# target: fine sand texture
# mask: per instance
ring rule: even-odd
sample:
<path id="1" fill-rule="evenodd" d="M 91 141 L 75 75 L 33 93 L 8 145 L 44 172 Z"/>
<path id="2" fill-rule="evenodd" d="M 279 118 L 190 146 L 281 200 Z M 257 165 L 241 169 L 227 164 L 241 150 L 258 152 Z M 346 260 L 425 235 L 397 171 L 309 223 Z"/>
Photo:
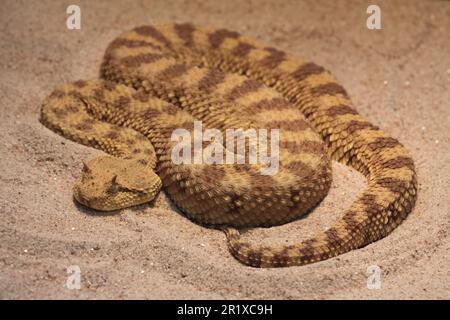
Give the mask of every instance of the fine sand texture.
<path id="1" fill-rule="evenodd" d="M 450 169 L 450 1 L 376 1 L 381 8 L 382 30 L 368 30 L 366 25 L 368 1 L 265 1 L 170 1 L 75 1 L 81 8 L 81 30 L 67 30 L 66 25 L 66 1 L 23 1 L 2 1 L 0 15 L 0 298 L 101 299 L 240 299 L 315 299 L 450 298 Z M 72 198 L 72 186 L 82 167 L 82 161 L 103 154 L 99 151 L 69 141 L 48 130 L 38 121 L 41 102 L 58 85 L 80 79 L 96 79 L 106 45 L 118 35 L 138 25 L 167 23 L 185 22 L 234 30 L 324 66 L 335 75 L 348 91 L 358 111 L 373 123 L 401 141 L 410 150 L 416 165 L 419 187 L 417 204 L 406 220 L 386 238 L 355 251 L 313 265 L 276 269 L 256 269 L 242 265 L 229 255 L 223 232 L 197 225 L 183 216 L 163 192 L 152 203 L 110 214 L 101 214 L 77 205 Z M 329 194 L 316 210 L 303 219 L 279 227 L 251 229 L 244 237 L 255 244 L 282 244 L 299 242 L 332 225 L 367 184 L 361 174 L 343 165 L 333 163 L 333 184 Z M 379 289 L 367 288 L 369 266 L 378 266 L 381 272 Z M 80 290 L 67 288 L 68 268 L 80 271 Z"/>

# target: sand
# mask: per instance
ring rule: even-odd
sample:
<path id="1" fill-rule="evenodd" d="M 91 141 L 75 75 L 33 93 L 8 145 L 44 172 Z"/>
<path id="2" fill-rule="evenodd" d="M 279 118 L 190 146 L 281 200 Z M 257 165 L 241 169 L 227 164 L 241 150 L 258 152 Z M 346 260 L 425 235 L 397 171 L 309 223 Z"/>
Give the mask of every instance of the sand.
<path id="1" fill-rule="evenodd" d="M 77 1 L 82 11 L 81 30 L 67 30 L 66 25 L 66 3 L 58 1 L 2 1 L 0 12 L 0 272 L 0 298 L 125 299 L 137 298 L 156 299 L 311 299 L 450 298 L 450 204 L 448 196 L 449 185 L 450 113 L 450 1 L 378 2 L 382 11 L 382 30 L 367 30 L 367 1 L 229 1 Z M 407 220 L 389 236 L 365 247 L 326 261 L 306 266 L 277 269 L 255 269 L 241 265 L 227 252 L 224 233 L 194 224 L 178 212 L 163 193 L 152 203 L 113 214 L 99 214 L 79 206 L 73 201 L 71 189 L 84 160 L 100 155 L 99 151 L 73 143 L 51 132 L 38 122 L 41 101 L 60 83 L 96 78 L 105 47 L 119 34 L 137 25 L 164 23 L 177 21 L 232 29 L 320 64 L 332 71 L 348 91 L 360 113 L 399 140 L 410 150 L 417 168 L 419 185 L 418 202 Z M 333 187 L 321 205 L 305 219 L 274 228 L 249 230 L 244 236 L 254 243 L 292 243 L 311 236 L 332 224 L 365 187 L 365 179 L 358 173 L 335 162 Z M 367 289 L 368 267 L 376 265 L 381 269 L 381 289 Z M 66 285 L 69 266 L 78 266 L 81 273 L 80 289 L 69 289 Z"/>

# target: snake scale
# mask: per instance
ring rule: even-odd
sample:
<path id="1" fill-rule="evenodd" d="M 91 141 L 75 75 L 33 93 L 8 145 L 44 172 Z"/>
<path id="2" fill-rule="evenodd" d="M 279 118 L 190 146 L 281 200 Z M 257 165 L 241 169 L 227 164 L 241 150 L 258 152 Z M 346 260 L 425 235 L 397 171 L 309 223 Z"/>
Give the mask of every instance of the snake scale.
<path id="1" fill-rule="evenodd" d="M 74 198 L 86 206 L 99 210 L 114 210 L 147 202 L 153 199 L 162 186 L 180 209 L 193 221 L 225 230 L 230 251 L 240 262 L 253 267 L 281 267 L 313 263 L 362 247 L 387 235 L 402 222 L 415 205 L 417 186 L 414 164 L 407 150 L 396 140 L 366 120 L 356 112 L 345 90 L 328 71 L 321 67 L 228 30 L 196 27 L 191 24 L 173 24 L 161 26 L 141 26 L 120 35 L 107 48 L 101 68 L 99 80 L 79 81 L 61 86 L 44 100 L 40 120 L 45 126 L 71 140 L 103 150 L 108 154 L 85 163 L 83 171 L 74 188 Z M 171 160 L 171 151 L 176 142 L 171 140 L 171 133 L 180 127 L 192 133 L 194 120 L 202 121 L 205 128 L 216 128 L 222 132 L 229 128 L 276 128 L 280 129 L 279 152 L 279 172 L 273 175 L 261 175 L 258 164 L 174 164 Z M 240 238 L 239 228 L 280 225 L 299 218 L 317 205 L 327 195 L 332 179 L 331 160 L 336 160 L 361 172 L 367 179 L 367 187 L 331 227 L 310 239 L 291 245 L 266 247 L 250 244 Z"/>

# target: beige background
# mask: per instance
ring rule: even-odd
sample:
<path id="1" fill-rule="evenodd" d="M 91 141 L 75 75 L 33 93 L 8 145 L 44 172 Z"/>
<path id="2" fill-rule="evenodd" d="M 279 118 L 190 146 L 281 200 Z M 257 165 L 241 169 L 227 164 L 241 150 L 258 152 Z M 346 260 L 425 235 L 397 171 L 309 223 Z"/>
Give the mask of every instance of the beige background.
<path id="1" fill-rule="evenodd" d="M 291 299 L 314 298 L 450 298 L 449 172 L 450 122 L 450 1 L 444 1 L 223 1 L 2 1 L 0 16 L 0 298 L 286 298 Z M 232 29 L 325 66 L 334 73 L 348 91 L 359 111 L 371 121 L 397 138 L 411 151 L 417 167 L 419 186 L 419 196 L 416 207 L 406 221 L 388 237 L 359 250 L 313 265 L 280 269 L 255 269 L 243 266 L 229 255 L 223 233 L 196 225 L 175 211 L 162 192 L 155 203 L 127 210 L 115 215 L 99 215 L 72 202 L 71 187 L 81 168 L 81 161 L 99 155 L 98 151 L 67 141 L 48 130 L 38 122 L 40 103 L 57 85 L 78 79 L 96 78 L 104 50 L 109 42 L 120 33 L 137 25 L 163 23 L 175 21 Z M 275 228 L 250 230 L 246 235 L 250 241 L 269 244 L 299 241 L 332 224 L 365 186 L 363 176 L 343 166 L 334 163 L 334 183 L 329 195 L 316 211 L 303 220 Z M 382 7 L 382 31 L 369 31 L 365 26 L 367 5 L 375 2 Z M 82 30 L 69 31 L 65 28 L 66 6 L 72 3 L 80 4 L 82 12 Z M 382 289 L 368 291 L 366 270 L 369 265 L 378 265 L 382 270 Z M 65 286 L 67 276 L 66 267 L 77 264 L 81 269 L 81 290 L 68 290 Z"/>

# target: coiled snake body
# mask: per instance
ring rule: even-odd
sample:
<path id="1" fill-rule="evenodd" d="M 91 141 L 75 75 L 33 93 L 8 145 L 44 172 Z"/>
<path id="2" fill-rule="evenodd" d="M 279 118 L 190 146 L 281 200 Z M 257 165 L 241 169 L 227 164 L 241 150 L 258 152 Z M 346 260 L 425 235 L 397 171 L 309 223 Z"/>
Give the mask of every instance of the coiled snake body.
<path id="1" fill-rule="evenodd" d="M 230 251 L 241 263 L 256 267 L 278 267 L 307 264 L 323 260 L 366 245 L 385 236 L 401 223 L 414 206 L 417 186 L 414 164 L 407 151 L 399 142 L 367 121 L 355 111 L 345 90 L 328 71 L 313 63 L 307 63 L 274 48 L 264 46 L 235 32 L 194 27 L 190 24 L 176 24 L 159 27 L 141 26 L 121 35 L 108 46 L 101 69 L 102 80 L 79 81 L 59 87 L 44 101 L 40 121 L 49 128 L 70 139 L 105 151 L 108 155 L 87 162 L 74 189 L 74 196 L 81 203 L 97 210 L 114 210 L 150 201 L 158 192 L 162 184 L 168 194 L 182 211 L 194 221 L 223 228 L 226 234 Z M 174 129 L 182 128 L 192 133 L 194 120 L 201 120 L 205 128 L 215 128 L 223 132 L 230 128 L 276 128 L 280 130 L 279 172 L 274 175 L 261 175 L 260 164 L 215 164 L 195 163 L 174 164 L 170 155 L 176 142 L 170 140 Z M 346 164 L 365 174 L 369 185 L 332 227 L 310 239 L 293 245 L 274 247 L 257 246 L 242 241 L 236 228 L 279 225 L 293 220 L 305 214 L 324 198 L 331 184 L 330 158 Z"/>

